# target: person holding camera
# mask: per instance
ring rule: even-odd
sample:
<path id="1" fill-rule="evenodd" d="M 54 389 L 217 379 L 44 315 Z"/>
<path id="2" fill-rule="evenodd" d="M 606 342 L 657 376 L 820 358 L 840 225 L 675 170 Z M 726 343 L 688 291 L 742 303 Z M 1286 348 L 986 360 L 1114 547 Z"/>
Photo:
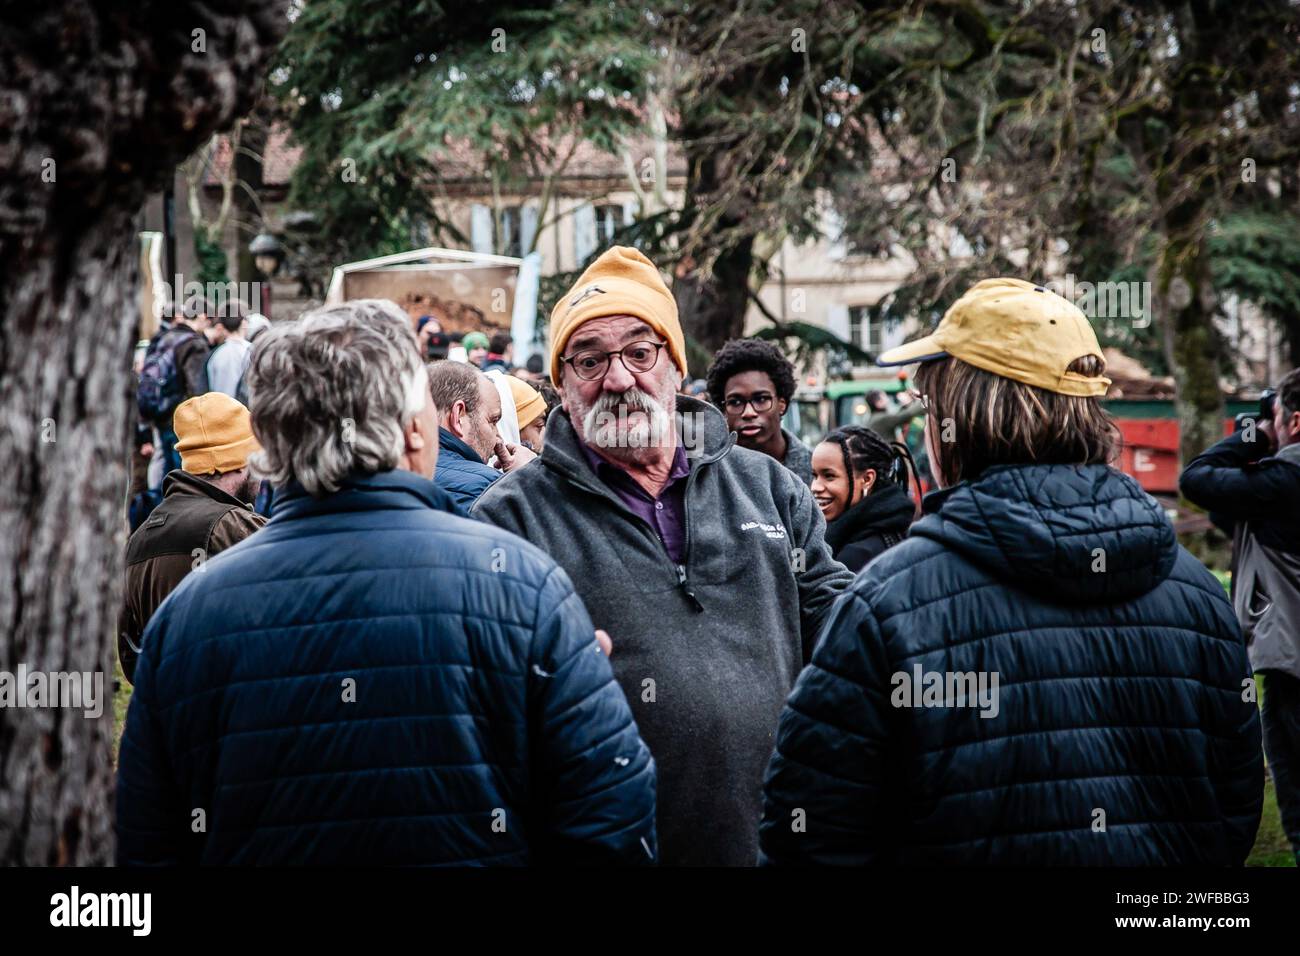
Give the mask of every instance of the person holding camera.
<path id="1" fill-rule="evenodd" d="M 1179 478 L 1184 497 L 1210 511 L 1213 522 L 1233 534 L 1233 604 L 1246 636 L 1253 670 L 1263 678 L 1262 708 L 1264 748 L 1275 786 L 1284 829 L 1300 864 L 1300 368 L 1287 373 L 1274 393 L 1264 392 L 1259 415 L 1239 418 L 1236 432 L 1195 458 Z"/>

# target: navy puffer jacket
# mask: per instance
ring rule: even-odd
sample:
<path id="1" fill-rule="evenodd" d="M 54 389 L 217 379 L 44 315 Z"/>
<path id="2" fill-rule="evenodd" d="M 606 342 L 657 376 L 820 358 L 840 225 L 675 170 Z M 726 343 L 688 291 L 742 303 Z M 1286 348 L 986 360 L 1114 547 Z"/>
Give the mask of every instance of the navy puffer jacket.
<path id="1" fill-rule="evenodd" d="M 472 448 L 442 427 L 439 434 L 440 449 L 435 478 L 436 484 L 449 494 L 459 507 L 467 512 L 477 500 L 502 474 L 484 463 L 482 459 Z"/>
<path id="2" fill-rule="evenodd" d="M 785 707 L 767 776 L 760 848 L 767 863 L 1109 865 L 1240 864 L 1250 850 L 1260 817 L 1263 780 L 1257 707 L 1242 690 L 1251 673 L 1241 632 L 1220 584 L 1178 543 L 1162 509 L 1132 479 L 1104 466 L 993 467 L 978 479 L 926 497 L 924 516 L 904 541 L 868 566 L 838 603 Z"/>
<path id="3" fill-rule="evenodd" d="M 271 521 L 259 534 L 215 557 L 185 579 L 154 615 L 146 631 L 120 755 L 117 803 L 120 864 L 488 864 L 649 862 L 655 854 L 654 765 L 583 606 L 562 569 L 536 548 L 507 532 L 449 513 L 448 497 L 428 480 L 402 470 L 349 480 L 337 493 L 315 500 L 292 488 L 277 497 Z"/>

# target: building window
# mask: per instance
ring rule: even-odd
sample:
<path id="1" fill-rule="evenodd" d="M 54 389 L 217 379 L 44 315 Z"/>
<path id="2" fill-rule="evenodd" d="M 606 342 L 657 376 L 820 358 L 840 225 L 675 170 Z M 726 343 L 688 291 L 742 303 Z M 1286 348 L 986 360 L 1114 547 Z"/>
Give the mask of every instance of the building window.
<path id="1" fill-rule="evenodd" d="M 624 224 L 624 215 L 623 206 L 608 204 L 595 206 L 595 226 L 596 230 L 595 247 L 600 248 L 611 243 L 615 233 Z"/>
<path id="2" fill-rule="evenodd" d="M 612 244 L 616 232 L 630 222 L 630 211 L 622 205 L 610 203 L 598 205 L 583 203 L 574 210 L 574 243 L 576 266 L 581 267 L 594 255 Z"/>
<path id="3" fill-rule="evenodd" d="M 874 355 L 884 350 L 884 322 L 872 316 L 868 306 L 861 305 L 849 307 L 849 338 L 853 344 Z"/>
<path id="4" fill-rule="evenodd" d="M 511 206 L 503 209 L 501 216 L 501 230 L 497 246 L 503 256 L 522 257 L 522 219 L 521 206 Z"/>
<path id="5" fill-rule="evenodd" d="M 476 253 L 505 255 L 519 257 L 532 245 L 537 224 L 535 207 L 528 205 L 515 205 L 502 208 L 499 217 L 493 213 L 493 207 L 475 202 L 471 207 L 471 247 Z"/>

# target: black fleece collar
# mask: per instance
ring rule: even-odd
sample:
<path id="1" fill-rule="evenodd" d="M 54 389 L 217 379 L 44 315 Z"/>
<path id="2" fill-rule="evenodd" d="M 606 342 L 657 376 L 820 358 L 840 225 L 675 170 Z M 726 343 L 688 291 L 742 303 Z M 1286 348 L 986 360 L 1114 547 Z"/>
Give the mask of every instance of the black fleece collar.
<path id="1" fill-rule="evenodd" d="M 904 535 L 912 522 L 915 512 L 912 500 L 900 486 L 892 484 L 884 484 L 828 524 L 825 537 L 834 550 L 870 534 L 891 532 Z"/>
<path id="2" fill-rule="evenodd" d="M 164 498 L 182 495 L 200 495 L 219 502 L 251 510 L 252 505 L 239 499 L 206 480 L 181 469 L 175 469 L 167 474 L 164 478 L 163 490 Z"/>

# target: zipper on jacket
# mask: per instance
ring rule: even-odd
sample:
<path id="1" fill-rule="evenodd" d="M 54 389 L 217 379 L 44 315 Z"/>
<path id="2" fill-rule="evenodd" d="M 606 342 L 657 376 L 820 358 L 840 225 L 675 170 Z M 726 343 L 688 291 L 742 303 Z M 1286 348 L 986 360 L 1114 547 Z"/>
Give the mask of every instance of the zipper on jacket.
<path id="1" fill-rule="evenodd" d="M 631 523 L 650 542 L 652 547 L 665 557 L 673 570 L 679 586 L 685 581 L 685 565 L 674 562 L 654 529 L 638 517 L 630 513 L 613 492 L 603 485 L 589 484 L 584 480 L 577 478 L 566 471 L 552 465 L 553 470 L 563 479 L 581 490 L 613 504 L 615 513 L 623 515 L 625 520 Z"/>
<path id="2" fill-rule="evenodd" d="M 628 520 L 643 528 L 676 572 L 679 587 L 698 614 L 706 610 L 690 585 L 687 564 L 690 558 L 691 528 L 689 497 L 701 465 L 712 464 L 721 459 L 735 445 L 735 438 L 733 433 L 719 452 L 698 462 L 696 467 L 691 467 L 683 497 L 685 536 L 683 546 L 683 562 L 679 564 L 673 561 L 656 532 L 642 521 L 629 513 L 614 493 L 602 484 L 590 484 L 573 474 L 553 460 L 540 456 L 543 462 L 565 480 L 597 496 L 614 502 L 617 506 L 615 510 L 626 515 Z"/>
<path id="3" fill-rule="evenodd" d="M 676 565 L 678 573 L 678 583 L 686 597 L 690 600 L 697 612 L 704 612 L 703 606 L 695 594 L 691 589 L 686 574 L 685 563 Z"/>
<path id="4" fill-rule="evenodd" d="M 705 609 L 691 587 L 687 571 L 687 562 L 689 562 L 691 540 L 690 495 L 695 479 L 699 472 L 699 467 L 691 469 L 687 479 L 687 484 L 683 494 L 683 506 L 685 530 L 685 538 L 683 546 L 683 561 L 679 568 L 679 585 L 697 613 L 703 613 Z"/>

